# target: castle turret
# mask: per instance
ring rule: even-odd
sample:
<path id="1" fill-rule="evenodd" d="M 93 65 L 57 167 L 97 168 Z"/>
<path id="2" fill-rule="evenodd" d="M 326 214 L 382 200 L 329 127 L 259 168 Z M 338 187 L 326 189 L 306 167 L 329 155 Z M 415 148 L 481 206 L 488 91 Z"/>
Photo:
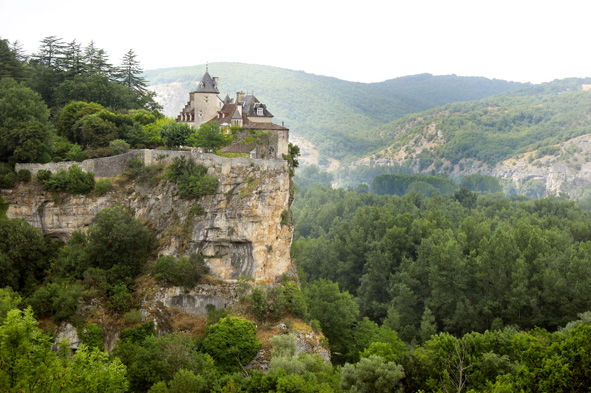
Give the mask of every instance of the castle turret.
<path id="1" fill-rule="evenodd" d="M 207 69 L 197 86 L 196 90 L 191 92 L 189 101 L 177 119 L 177 121 L 188 122 L 197 129 L 202 124 L 208 121 L 216 116 L 218 111 L 223 107 L 224 103 L 218 96 L 219 92 L 218 86 L 219 78 L 215 77 L 211 77 Z"/>

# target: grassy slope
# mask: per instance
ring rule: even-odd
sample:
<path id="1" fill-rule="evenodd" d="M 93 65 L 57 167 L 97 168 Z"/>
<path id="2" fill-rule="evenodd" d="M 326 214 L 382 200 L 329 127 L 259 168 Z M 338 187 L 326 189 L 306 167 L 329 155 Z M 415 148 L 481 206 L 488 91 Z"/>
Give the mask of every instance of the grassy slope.
<path id="1" fill-rule="evenodd" d="M 439 140 L 428 152 L 423 152 L 420 157 L 429 160 L 445 159 L 454 163 L 464 158 L 471 158 L 491 165 L 520 153 L 535 150 L 556 144 L 580 135 L 591 133 L 591 92 L 581 91 L 579 86 L 590 81 L 583 79 L 569 79 L 530 87 L 503 95 L 475 101 L 456 103 L 411 115 L 373 129 L 380 136 L 390 152 L 378 151 L 373 157 L 389 158 L 402 149 L 410 150 L 425 138 L 427 126 L 434 124 L 443 135 L 443 140 Z"/>
<path id="2" fill-rule="evenodd" d="M 436 76 L 425 74 L 394 79 L 372 84 L 352 82 L 275 67 L 235 63 L 211 63 L 209 69 L 211 74 L 220 77 L 221 92 L 233 97 L 237 90 L 253 91 L 260 100 L 267 103 L 277 122 L 284 121 L 294 132 L 307 138 L 317 145 L 324 154 L 341 159 L 346 157 L 357 156 L 377 148 L 381 142 L 370 132 L 377 126 L 408 114 L 452 102 L 481 98 L 519 88 L 521 84 L 476 77 Z M 145 76 L 152 85 L 174 84 L 168 86 L 165 110 L 171 114 L 178 112 L 187 99 L 187 92 L 194 89 L 196 82 L 204 72 L 204 65 L 154 70 L 146 71 Z"/>

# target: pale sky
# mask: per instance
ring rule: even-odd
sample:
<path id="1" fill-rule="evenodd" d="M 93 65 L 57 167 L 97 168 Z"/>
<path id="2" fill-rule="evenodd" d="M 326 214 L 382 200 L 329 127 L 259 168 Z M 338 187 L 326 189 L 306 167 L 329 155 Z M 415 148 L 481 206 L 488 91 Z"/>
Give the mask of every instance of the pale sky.
<path id="1" fill-rule="evenodd" d="M 67 41 L 75 39 L 85 44 L 92 40 L 109 54 L 112 62 L 118 63 L 123 53 L 133 47 L 145 69 L 195 65 L 210 62 L 227 61 L 271 65 L 354 81 L 374 82 L 417 73 L 450 74 L 477 76 L 535 83 L 568 77 L 591 77 L 591 1 L 585 0 L 469 0 L 356 0 L 293 0 L 154 1 L 98 0 L 0 0 L 0 38 L 20 41 L 28 52 L 36 51 L 40 38 L 55 34 Z"/>

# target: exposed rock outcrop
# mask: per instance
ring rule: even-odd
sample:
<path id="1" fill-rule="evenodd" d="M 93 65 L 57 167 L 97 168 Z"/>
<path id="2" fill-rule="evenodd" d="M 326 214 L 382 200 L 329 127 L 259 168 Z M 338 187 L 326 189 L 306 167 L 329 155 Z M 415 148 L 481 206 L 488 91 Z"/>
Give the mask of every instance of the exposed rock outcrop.
<path id="1" fill-rule="evenodd" d="M 163 152 L 157 157 L 150 151 L 150 156 L 144 155 L 146 163 L 163 163 L 178 155 L 189 155 L 197 162 L 206 166 L 209 173 L 220 180 L 215 194 L 202 197 L 198 200 L 187 200 L 179 197 L 177 186 L 165 180 L 156 180 L 154 185 L 119 181 L 112 191 L 103 196 L 85 195 L 51 194 L 35 184 L 21 185 L 3 194 L 10 204 L 7 217 L 24 219 L 47 234 L 65 240 L 76 230 L 84 230 L 91 224 L 96 213 L 105 208 L 117 205 L 125 206 L 141 221 L 152 229 L 159 243 L 158 254 L 180 256 L 200 252 L 206 257 L 213 276 L 223 280 L 233 281 L 244 275 L 258 282 L 270 282 L 280 275 L 291 271 L 290 248 L 292 237 L 292 226 L 282 221 L 283 212 L 289 209 L 290 182 L 287 164 L 284 160 L 228 159 L 212 155 L 187 152 Z"/>

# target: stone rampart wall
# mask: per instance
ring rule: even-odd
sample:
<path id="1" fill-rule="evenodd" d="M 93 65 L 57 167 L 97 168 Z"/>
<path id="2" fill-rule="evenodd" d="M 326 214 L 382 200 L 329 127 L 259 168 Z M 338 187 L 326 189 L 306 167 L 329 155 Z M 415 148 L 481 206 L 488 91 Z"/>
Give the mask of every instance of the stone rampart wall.
<path id="1" fill-rule="evenodd" d="M 283 160 L 269 160 L 246 158 L 228 158 L 222 157 L 209 153 L 202 153 L 196 150 L 188 151 L 137 149 L 119 155 L 85 160 L 81 162 L 68 161 L 64 162 L 55 162 L 43 164 L 33 163 L 20 163 L 15 166 L 16 171 L 23 169 L 29 170 L 32 174 L 36 174 L 40 170 L 49 170 L 53 173 L 63 169 L 65 170 L 74 165 L 81 167 L 85 172 L 93 172 L 96 177 L 112 177 L 123 173 L 127 168 L 129 160 L 133 158 L 138 158 L 146 165 L 152 165 L 158 163 L 169 163 L 178 157 L 186 157 L 207 167 L 215 166 L 219 166 L 223 168 L 230 168 L 235 165 L 240 166 L 246 166 L 251 165 L 263 169 L 280 169 L 286 167 L 287 163 Z"/>

